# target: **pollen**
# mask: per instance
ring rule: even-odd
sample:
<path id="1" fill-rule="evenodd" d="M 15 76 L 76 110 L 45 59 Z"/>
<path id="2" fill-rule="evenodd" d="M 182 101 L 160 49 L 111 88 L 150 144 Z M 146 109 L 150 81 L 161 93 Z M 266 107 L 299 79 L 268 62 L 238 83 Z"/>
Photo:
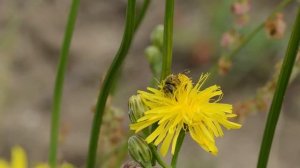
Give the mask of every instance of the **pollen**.
<path id="1" fill-rule="evenodd" d="M 239 129 L 241 125 L 228 120 L 237 116 L 232 113 L 232 104 L 219 103 L 223 96 L 223 93 L 220 86 L 215 85 L 202 89 L 203 85 L 210 74 L 202 74 L 195 85 L 190 78 L 184 74 L 179 74 L 175 75 L 171 75 L 159 84 L 157 88 L 148 87 L 146 91 L 138 91 L 144 104 L 149 108 L 137 122 L 130 125 L 131 130 L 138 132 L 156 123 L 158 124 L 155 130 L 147 136 L 146 141 L 148 143 L 152 143 L 157 146 L 161 144 L 160 153 L 165 157 L 171 145 L 171 153 L 174 154 L 178 137 L 181 130 L 183 130 L 190 135 L 192 139 L 200 145 L 204 150 L 213 154 L 213 155 L 217 155 L 218 151 L 215 141 L 215 137 L 220 137 L 224 135 L 222 127 L 229 129 Z"/>

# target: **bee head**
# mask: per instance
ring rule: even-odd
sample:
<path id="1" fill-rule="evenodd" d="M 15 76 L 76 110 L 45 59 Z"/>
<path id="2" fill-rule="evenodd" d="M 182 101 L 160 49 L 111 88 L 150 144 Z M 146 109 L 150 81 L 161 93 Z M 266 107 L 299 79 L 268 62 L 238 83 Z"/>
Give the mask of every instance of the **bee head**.
<path id="1" fill-rule="evenodd" d="M 165 79 L 165 81 L 163 83 L 163 88 L 162 88 L 164 93 L 169 96 L 174 94 L 174 92 L 179 84 L 181 83 L 178 77 L 178 75 L 172 75 L 174 74 L 170 75 Z"/>

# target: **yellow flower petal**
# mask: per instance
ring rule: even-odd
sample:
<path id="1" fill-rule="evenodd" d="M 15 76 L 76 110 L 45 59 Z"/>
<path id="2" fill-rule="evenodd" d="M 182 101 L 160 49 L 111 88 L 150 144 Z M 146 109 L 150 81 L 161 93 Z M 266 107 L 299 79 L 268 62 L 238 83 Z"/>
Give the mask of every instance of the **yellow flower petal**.
<path id="1" fill-rule="evenodd" d="M 176 146 L 178 137 L 180 132 L 182 128 L 179 124 L 176 129 L 176 131 L 173 139 L 171 153 L 173 155 L 175 151 Z"/>
<path id="2" fill-rule="evenodd" d="M 72 164 L 68 163 L 63 163 L 61 166 L 61 168 L 74 168 L 74 166 Z"/>
<path id="3" fill-rule="evenodd" d="M 15 148 L 14 146 L 12 150 L 11 163 L 11 168 L 27 168 L 28 165 L 27 161 L 27 157 L 25 152 L 23 148 L 19 146 L 15 146 Z"/>
<path id="4" fill-rule="evenodd" d="M 160 149 L 161 154 L 164 156 L 166 155 L 171 143 L 172 139 L 172 138 L 174 135 L 174 134 L 169 132 L 166 137 L 162 144 L 161 148 Z"/>
<path id="5" fill-rule="evenodd" d="M 0 168 L 10 168 L 9 163 L 4 160 L 0 159 Z"/>

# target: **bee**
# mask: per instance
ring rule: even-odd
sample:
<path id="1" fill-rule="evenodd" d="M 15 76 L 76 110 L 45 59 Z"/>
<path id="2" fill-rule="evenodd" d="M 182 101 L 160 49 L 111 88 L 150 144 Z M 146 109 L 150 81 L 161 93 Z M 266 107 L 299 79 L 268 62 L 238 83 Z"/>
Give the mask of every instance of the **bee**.
<path id="1" fill-rule="evenodd" d="M 173 95 L 175 90 L 176 90 L 177 86 L 180 85 L 181 81 L 179 80 L 178 75 L 172 75 L 174 74 L 170 75 L 165 79 L 165 81 L 163 83 L 163 87 L 162 89 L 164 93 L 168 96 Z"/>

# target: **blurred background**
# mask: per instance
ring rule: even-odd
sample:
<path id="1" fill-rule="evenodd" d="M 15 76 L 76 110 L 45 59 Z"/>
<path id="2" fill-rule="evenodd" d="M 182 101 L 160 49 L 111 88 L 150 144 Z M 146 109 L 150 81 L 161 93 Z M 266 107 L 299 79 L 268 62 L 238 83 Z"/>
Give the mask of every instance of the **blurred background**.
<path id="1" fill-rule="evenodd" d="M 267 18 L 280 0 L 253 1 L 247 4 L 234 0 L 216 0 L 212 1 L 196 0 L 176 1 L 174 31 L 174 47 L 173 70 L 174 74 L 188 69 L 195 80 L 203 72 L 208 72 L 212 66 L 218 65 L 219 75 L 211 76 L 210 83 L 221 85 L 225 94 L 223 102 L 235 104 L 235 112 L 240 115 L 239 120 L 244 126 L 239 130 L 228 131 L 223 138 L 217 138 L 220 154 L 216 157 L 207 153 L 188 137 L 184 142 L 179 159 L 179 168 L 254 168 L 256 164 L 268 109 L 279 63 L 285 52 L 293 21 L 296 14 L 297 2 L 293 2 L 264 27 L 231 61 L 222 62 L 218 58 L 231 52 L 235 46 L 238 46 L 241 40 Z M 9 160 L 11 148 L 15 145 L 21 145 L 26 151 L 31 165 L 47 161 L 50 130 L 51 103 L 57 63 L 71 0 L 0 0 L 0 157 Z M 78 167 L 84 167 L 89 139 L 93 110 L 102 80 L 120 44 L 122 37 L 127 0 L 85 0 L 81 3 L 71 48 L 70 57 L 64 88 L 61 123 L 61 131 L 59 151 L 59 162 L 67 161 Z M 118 167 L 117 158 L 124 158 L 124 162 L 130 160 L 124 147 L 129 132 L 127 110 L 128 97 L 135 94 L 138 89 L 145 89 L 151 80 L 151 72 L 144 52 L 146 47 L 150 45 L 150 34 L 157 25 L 163 23 L 164 1 L 153 0 L 142 24 L 136 35 L 124 65 L 114 93 L 109 100 L 112 112 L 105 115 L 100 142 L 99 159 L 103 167 Z M 296 71 L 288 89 L 274 140 L 269 162 L 269 168 L 299 168 L 300 148 L 300 112 L 300 80 Z M 280 25 L 273 30 L 275 24 Z M 300 67 L 299 59 L 296 65 Z"/>

